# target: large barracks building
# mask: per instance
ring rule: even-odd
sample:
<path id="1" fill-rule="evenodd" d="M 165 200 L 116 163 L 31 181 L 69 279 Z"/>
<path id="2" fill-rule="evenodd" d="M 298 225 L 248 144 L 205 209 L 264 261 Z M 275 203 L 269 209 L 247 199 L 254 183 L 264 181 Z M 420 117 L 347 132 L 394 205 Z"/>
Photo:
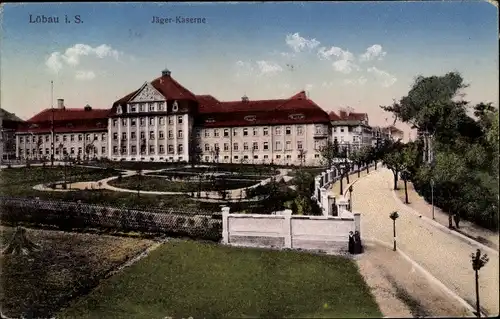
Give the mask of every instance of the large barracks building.
<path id="1" fill-rule="evenodd" d="M 62 158 L 66 156 L 83 159 L 108 158 L 112 160 L 168 162 L 189 161 L 194 155 L 204 162 L 237 163 L 273 163 L 281 165 L 318 165 L 321 158 L 319 150 L 330 140 L 341 138 L 340 145 L 353 149 L 372 144 L 372 134 L 366 114 L 342 112 L 338 115 L 333 112 L 329 114 L 308 98 L 303 91 L 285 99 L 263 100 L 253 100 L 245 96 L 238 101 L 221 101 L 210 95 L 196 95 L 176 81 L 169 70 L 163 70 L 160 76 L 113 103 L 111 109 L 95 109 L 88 105 L 82 108 L 66 108 L 63 99 L 59 99 L 56 108 L 46 109 L 20 125 L 16 133 L 16 157 L 21 159 Z"/>

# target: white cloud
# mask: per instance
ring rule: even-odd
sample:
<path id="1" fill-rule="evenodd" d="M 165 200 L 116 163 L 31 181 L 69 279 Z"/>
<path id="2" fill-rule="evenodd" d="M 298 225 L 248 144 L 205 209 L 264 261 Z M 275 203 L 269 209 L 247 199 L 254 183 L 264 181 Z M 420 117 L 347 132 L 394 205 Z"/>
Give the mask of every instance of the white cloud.
<path id="1" fill-rule="evenodd" d="M 95 74 L 93 71 L 86 71 L 80 70 L 75 73 L 75 78 L 78 80 L 90 80 L 94 79 L 96 75 Z"/>
<path id="2" fill-rule="evenodd" d="M 332 46 L 331 48 L 327 50 L 324 46 L 318 49 L 318 56 L 323 60 L 329 60 L 333 57 L 343 60 L 353 61 L 354 59 L 354 55 L 350 52 L 347 50 L 342 50 L 344 49 L 338 47 Z"/>
<path id="3" fill-rule="evenodd" d="M 378 44 L 375 44 L 367 48 L 366 52 L 360 55 L 360 61 L 367 61 L 376 60 L 374 59 L 382 60 L 383 58 L 387 53 L 388 52 L 383 51 L 383 50 L 382 46 Z"/>
<path id="4" fill-rule="evenodd" d="M 345 74 L 349 74 L 350 73 L 354 70 L 359 70 L 359 67 L 351 61 L 349 60 L 339 60 L 334 62 L 333 61 L 332 65 L 335 71 L 340 72 Z"/>
<path id="5" fill-rule="evenodd" d="M 80 64 L 81 57 L 86 56 L 93 56 L 102 59 L 107 57 L 111 57 L 118 60 L 123 53 L 113 49 L 108 45 L 104 44 L 94 47 L 84 44 L 75 44 L 75 45 L 65 50 L 64 55 L 59 52 L 53 52 L 46 61 L 46 65 L 52 72 L 57 73 L 63 68 L 64 64 L 69 66 L 74 67 Z"/>
<path id="6" fill-rule="evenodd" d="M 326 88 L 330 88 L 335 86 L 336 85 L 332 82 L 326 82 L 326 81 L 322 83 L 321 86 L 321 87 Z"/>
<path id="7" fill-rule="evenodd" d="M 260 75 L 274 75 L 278 73 L 283 71 L 282 67 L 276 63 L 267 61 L 256 61 L 257 65 L 260 72 Z"/>
<path id="8" fill-rule="evenodd" d="M 397 80 L 398 79 L 394 76 L 385 71 L 379 69 L 375 67 L 371 67 L 367 69 L 367 72 L 370 73 L 374 74 L 383 87 L 389 87 L 393 85 Z"/>
<path id="9" fill-rule="evenodd" d="M 344 83 L 350 85 L 364 85 L 367 81 L 367 79 L 363 76 L 360 77 L 356 79 L 348 79 L 344 80 Z"/>
<path id="10" fill-rule="evenodd" d="M 293 58 L 297 55 L 295 53 L 289 52 L 281 52 L 280 55 L 285 58 Z"/>
<path id="11" fill-rule="evenodd" d="M 254 69 L 251 64 L 251 63 L 239 60 L 239 61 L 236 62 L 236 76 L 241 77 L 250 75 L 253 73 Z"/>
<path id="12" fill-rule="evenodd" d="M 288 34 L 286 37 L 286 44 L 290 47 L 296 52 L 300 52 L 306 50 L 310 50 L 315 48 L 321 43 L 315 39 L 307 39 L 303 37 L 300 36 L 298 32 L 293 34 Z"/>

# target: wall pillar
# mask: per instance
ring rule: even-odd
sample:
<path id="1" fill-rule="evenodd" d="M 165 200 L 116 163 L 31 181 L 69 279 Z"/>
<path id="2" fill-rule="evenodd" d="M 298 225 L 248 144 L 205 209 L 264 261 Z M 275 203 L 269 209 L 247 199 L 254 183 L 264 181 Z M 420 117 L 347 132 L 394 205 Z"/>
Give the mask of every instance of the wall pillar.
<path id="1" fill-rule="evenodd" d="M 328 195 L 328 203 L 327 208 L 328 206 L 327 215 L 328 216 L 334 216 L 333 211 L 333 207 L 334 203 L 336 205 L 336 199 L 334 195 Z M 338 215 L 338 211 L 337 207 L 334 208 L 337 209 L 337 217 Z"/>
<path id="2" fill-rule="evenodd" d="M 324 216 L 328 216 L 328 197 L 327 190 L 323 188 L 321 188 L 320 192 L 321 196 L 321 200 L 320 200 L 323 213 Z"/>
<path id="3" fill-rule="evenodd" d="M 222 235 L 223 243 L 225 244 L 229 244 L 229 227 L 228 223 L 230 208 L 228 207 L 222 207 Z"/>
<path id="4" fill-rule="evenodd" d="M 284 237 L 284 247 L 287 248 L 292 248 L 292 237 L 291 226 L 292 228 L 291 222 L 292 222 L 291 218 L 292 214 L 292 210 L 291 210 L 286 209 L 283 213 L 284 219 L 283 227 L 284 227 L 283 231 Z"/>
<path id="5" fill-rule="evenodd" d="M 354 213 L 354 219 L 355 231 L 358 231 L 361 237 L 361 228 L 360 217 L 360 213 Z"/>

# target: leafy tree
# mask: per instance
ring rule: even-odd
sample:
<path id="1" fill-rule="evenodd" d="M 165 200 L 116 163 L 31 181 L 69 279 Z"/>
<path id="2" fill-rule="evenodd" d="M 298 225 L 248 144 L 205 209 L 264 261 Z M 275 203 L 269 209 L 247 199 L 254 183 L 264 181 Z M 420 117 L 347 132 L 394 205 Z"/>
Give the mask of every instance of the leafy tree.
<path id="1" fill-rule="evenodd" d="M 298 153 L 298 155 L 300 159 L 300 164 L 301 162 L 300 166 L 304 166 L 307 152 L 305 149 L 300 149 Z"/>
<path id="2" fill-rule="evenodd" d="M 394 190 L 398 189 L 397 181 L 398 183 L 398 177 L 401 171 L 405 168 L 403 148 L 402 144 L 400 142 L 396 142 L 393 146 L 391 151 L 390 151 L 384 155 L 383 160 L 384 165 L 391 170 L 394 176 Z"/>
<path id="3" fill-rule="evenodd" d="M 365 155 L 361 149 L 360 149 L 350 153 L 350 159 L 358 168 L 358 179 L 360 176 L 360 170 L 359 168 L 361 167 L 365 160 Z"/>
<path id="4" fill-rule="evenodd" d="M 193 168 L 198 164 L 201 162 L 202 154 L 203 152 L 201 148 L 199 142 L 199 138 L 195 135 L 197 134 L 191 134 L 190 138 L 189 139 L 189 146 L 188 144 L 189 149 L 190 163 Z"/>
<path id="5" fill-rule="evenodd" d="M 328 167 L 329 168 L 331 168 L 336 160 L 339 156 L 340 154 L 337 140 L 334 140 L 334 142 L 328 141 L 327 142 L 325 146 L 321 147 L 319 151 L 321 156 L 321 164 Z"/>

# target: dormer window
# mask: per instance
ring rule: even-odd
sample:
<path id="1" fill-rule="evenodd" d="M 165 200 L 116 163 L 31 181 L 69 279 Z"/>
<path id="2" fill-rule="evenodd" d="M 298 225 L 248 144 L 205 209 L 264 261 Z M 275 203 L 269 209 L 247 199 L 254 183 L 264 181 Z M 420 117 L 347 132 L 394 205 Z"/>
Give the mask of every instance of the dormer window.
<path id="1" fill-rule="evenodd" d="M 136 112 L 137 110 L 136 106 L 134 105 L 130 105 L 130 112 Z"/>
<path id="2" fill-rule="evenodd" d="M 213 123 L 216 121 L 212 118 L 207 118 L 205 121 L 205 123 Z"/>
<path id="3" fill-rule="evenodd" d="M 256 120 L 256 116 L 254 115 L 248 115 L 250 116 L 246 116 L 245 115 L 244 120 L 251 122 L 252 122 Z"/>
<path id="4" fill-rule="evenodd" d="M 32 124 L 31 123 L 30 128 L 38 128 L 38 124 Z"/>
<path id="5" fill-rule="evenodd" d="M 102 127 L 103 125 L 103 123 L 101 122 L 97 122 L 96 126 L 98 127 Z"/>
<path id="6" fill-rule="evenodd" d="M 65 125 L 69 128 L 72 128 L 73 126 L 73 124 L 71 123 L 67 123 L 67 125 Z"/>
<path id="7" fill-rule="evenodd" d="M 305 118 L 304 114 L 291 114 L 290 116 L 289 114 L 289 119 L 296 120 L 300 120 Z"/>
<path id="8" fill-rule="evenodd" d="M 176 101 L 175 100 L 172 107 L 172 111 L 175 112 L 179 111 L 178 110 L 178 102 Z"/>
<path id="9" fill-rule="evenodd" d="M 120 105 L 118 105 L 117 110 L 117 114 L 122 114 L 122 106 Z"/>

